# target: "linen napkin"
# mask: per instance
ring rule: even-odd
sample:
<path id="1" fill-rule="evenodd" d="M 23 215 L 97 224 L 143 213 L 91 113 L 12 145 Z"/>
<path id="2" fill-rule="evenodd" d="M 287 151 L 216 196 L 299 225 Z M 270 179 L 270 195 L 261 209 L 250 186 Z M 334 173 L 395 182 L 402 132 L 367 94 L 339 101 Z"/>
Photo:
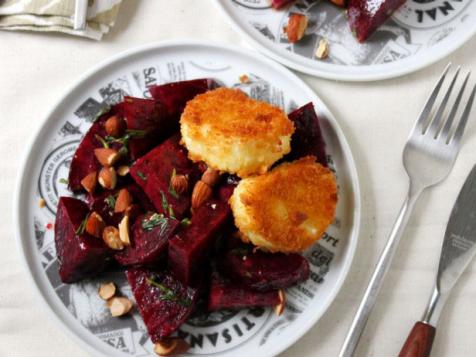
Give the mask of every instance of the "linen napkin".
<path id="1" fill-rule="evenodd" d="M 85 30 L 76 30 L 73 28 L 74 22 L 75 0 L 0 0 L 0 30 L 7 30 L 51 31 L 66 33 L 73 35 L 81 36 L 96 40 L 100 40 L 104 34 L 108 33 L 115 22 L 120 5 L 122 0 L 88 0 L 87 22 Z"/>

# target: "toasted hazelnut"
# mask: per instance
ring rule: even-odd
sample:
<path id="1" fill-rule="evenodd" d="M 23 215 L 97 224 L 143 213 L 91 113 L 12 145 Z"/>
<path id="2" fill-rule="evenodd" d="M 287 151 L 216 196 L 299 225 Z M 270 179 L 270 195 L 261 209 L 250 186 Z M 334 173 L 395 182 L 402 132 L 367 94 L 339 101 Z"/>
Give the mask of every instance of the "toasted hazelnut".
<path id="1" fill-rule="evenodd" d="M 97 238 L 101 238 L 105 225 L 104 221 L 100 215 L 96 212 L 92 212 L 88 217 L 87 221 L 86 222 L 85 231 L 89 234 Z"/>
<path id="2" fill-rule="evenodd" d="M 196 183 L 192 193 L 191 204 L 193 209 L 195 209 L 199 207 L 203 204 L 210 198 L 212 194 L 212 190 L 210 186 L 202 181 L 201 180 Z"/>
<path id="3" fill-rule="evenodd" d="M 116 292 L 116 287 L 114 283 L 112 282 L 108 282 L 110 283 L 101 284 L 98 290 L 98 295 L 99 293 L 100 298 L 106 301 L 108 300 L 114 296 Z"/>
<path id="4" fill-rule="evenodd" d="M 127 314 L 131 309 L 133 305 L 132 301 L 125 297 L 113 297 L 107 301 L 107 304 L 113 317 L 118 317 Z"/>
<path id="5" fill-rule="evenodd" d="M 279 304 L 274 307 L 275 314 L 278 316 L 281 316 L 285 308 L 286 303 L 286 299 L 284 290 L 282 289 L 281 288 L 278 292 L 278 295 L 280 300 Z"/>
<path id="6" fill-rule="evenodd" d="M 154 352 L 160 356 L 169 356 L 174 354 L 178 354 L 186 352 L 189 348 L 189 345 L 183 339 L 179 338 L 167 338 L 155 344 Z"/>
<path id="7" fill-rule="evenodd" d="M 241 75 L 239 78 L 240 82 L 244 84 L 249 83 L 249 77 L 245 74 Z"/>
<path id="8" fill-rule="evenodd" d="M 119 152 L 117 150 L 109 148 L 98 148 L 94 150 L 94 153 L 96 157 L 100 164 L 106 167 L 108 167 L 112 166 L 119 160 L 120 156 Z"/>
<path id="9" fill-rule="evenodd" d="M 121 136 L 124 132 L 126 129 L 127 125 L 124 119 L 120 118 L 116 116 L 111 116 L 111 117 L 107 119 L 104 125 L 105 130 L 107 134 L 111 136 L 116 138 Z"/>
<path id="10" fill-rule="evenodd" d="M 108 247 L 114 250 L 121 250 L 124 248 L 124 244 L 120 238 L 119 229 L 113 226 L 108 226 L 106 227 L 105 227 L 102 234 L 102 238 Z"/>
<path id="11" fill-rule="evenodd" d="M 120 176 L 126 176 L 130 171 L 130 167 L 126 165 L 122 165 L 117 168 L 117 174 Z"/>
<path id="12" fill-rule="evenodd" d="M 95 170 L 84 177 L 80 182 L 83 188 L 89 193 L 93 193 L 97 185 L 97 173 Z"/>
<path id="13" fill-rule="evenodd" d="M 124 212 L 132 203 L 133 199 L 131 195 L 127 189 L 125 188 L 124 188 L 120 190 L 116 199 L 114 211 L 116 213 Z"/>
<path id="14" fill-rule="evenodd" d="M 308 25 L 308 19 L 306 15 L 295 13 L 291 13 L 288 22 L 287 26 L 285 30 L 287 34 L 289 42 L 294 43 L 300 40 L 304 35 Z"/>
<path id="15" fill-rule="evenodd" d="M 129 226 L 129 215 L 124 215 L 124 216 L 119 224 L 119 235 L 120 239 L 124 245 L 130 245 Z"/>
<path id="16" fill-rule="evenodd" d="M 329 52 L 329 48 L 327 40 L 323 39 L 322 38 L 319 42 L 318 48 L 317 48 L 315 53 L 316 57 L 320 59 L 324 59 L 328 57 Z"/>
<path id="17" fill-rule="evenodd" d="M 185 193 L 188 189 L 188 179 L 185 175 L 179 174 L 180 175 L 175 175 L 171 177 L 171 180 L 170 184 L 172 188 L 176 193 L 181 194 Z"/>
<path id="18" fill-rule="evenodd" d="M 46 201 L 42 198 L 40 198 L 38 204 L 40 208 L 44 208 L 46 205 Z"/>
<path id="19" fill-rule="evenodd" d="M 215 186 L 218 182 L 220 178 L 220 174 L 219 171 L 210 168 L 206 168 L 208 169 L 203 173 L 201 180 L 202 181 L 211 187 Z"/>
<path id="20" fill-rule="evenodd" d="M 103 167 L 99 173 L 98 181 L 101 186 L 106 189 L 111 190 L 115 188 L 117 183 L 117 177 L 116 172 L 113 167 L 106 168 L 108 167 Z"/>

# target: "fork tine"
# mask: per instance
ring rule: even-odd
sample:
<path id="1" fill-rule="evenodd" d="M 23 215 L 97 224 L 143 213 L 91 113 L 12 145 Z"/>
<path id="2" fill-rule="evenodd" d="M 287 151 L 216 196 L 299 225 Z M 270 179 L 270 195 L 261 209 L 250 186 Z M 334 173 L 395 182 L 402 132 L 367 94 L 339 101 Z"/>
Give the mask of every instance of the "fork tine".
<path id="1" fill-rule="evenodd" d="M 462 67 L 458 66 L 457 70 L 444 97 L 441 103 L 440 104 L 436 114 L 432 121 L 430 126 L 427 130 L 428 133 L 436 138 L 440 128 L 441 128 L 441 125 L 443 114 L 447 104 L 455 83 L 458 77 L 461 68 Z"/>
<path id="2" fill-rule="evenodd" d="M 430 113 L 438 94 L 445 77 L 451 66 L 450 62 L 446 67 L 438 82 L 430 96 L 427 101 L 416 123 L 412 133 L 416 130 L 423 133 L 423 129 L 425 122 L 428 118 Z"/>
<path id="3" fill-rule="evenodd" d="M 456 129 L 454 136 L 452 140 L 452 144 L 454 141 L 456 145 L 458 145 L 460 141 L 466 126 L 471 110 L 474 99 L 476 95 L 476 84 L 475 84 L 472 91 L 467 103 L 466 107 L 463 113 L 457 128 Z"/>
<path id="4" fill-rule="evenodd" d="M 462 85 L 455 102 L 449 114 L 445 124 L 440 134 L 440 137 L 448 143 L 450 138 L 451 127 L 452 127 L 455 117 L 464 92 L 468 81 L 471 74 L 471 72 L 468 72 Z"/>

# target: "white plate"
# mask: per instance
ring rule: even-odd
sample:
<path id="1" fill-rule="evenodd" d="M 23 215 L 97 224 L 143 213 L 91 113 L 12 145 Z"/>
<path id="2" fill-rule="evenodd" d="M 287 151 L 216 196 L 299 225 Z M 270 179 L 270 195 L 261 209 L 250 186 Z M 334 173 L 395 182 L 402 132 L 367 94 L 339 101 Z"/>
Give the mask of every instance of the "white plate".
<path id="1" fill-rule="evenodd" d="M 289 290 L 287 312 L 278 319 L 269 309 L 244 310 L 234 313 L 214 313 L 186 324 L 182 328 L 192 346 L 189 354 L 231 356 L 258 355 L 263 356 L 274 355 L 282 351 L 297 340 L 321 317 L 337 294 L 349 269 L 357 241 L 360 219 L 360 194 L 357 175 L 351 152 L 339 126 L 327 108 L 305 84 L 288 70 L 266 58 L 234 47 L 194 41 L 177 41 L 150 45 L 122 53 L 99 65 L 80 79 L 55 105 L 29 147 L 16 192 L 15 220 L 21 254 L 41 303 L 68 334 L 95 355 L 114 355 L 153 356 L 152 346 L 138 312 L 127 318 L 111 318 L 103 302 L 97 297 L 97 288 L 101 279 L 69 285 L 60 283 L 52 229 L 48 229 L 48 224 L 54 222 L 56 205 L 59 195 L 70 195 L 61 179 L 67 177 L 70 160 L 83 134 L 87 131 L 96 112 L 103 102 L 110 104 L 121 100 L 124 94 L 142 97 L 148 95 L 147 85 L 203 77 L 213 77 L 227 85 L 241 88 L 255 97 L 272 102 L 288 110 L 312 101 L 320 117 L 332 167 L 336 170 L 340 188 L 336 222 L 329 229 L 324 238 L 307 253 L 312 269 L 312 278 L 304 284 Z M 102 281 L 113 280 L 125 295 L 132 296 L 123 274 L 117 273 L 103 277 Z M 250 84 L 242 85 L 237 78 L 246 72 L 251 80 Z M 38 203 L 40 198 L 46 199 L 46 208 L 39 208 Z"/>
<path id="2" fill-rule="evenodd" d="M 236 30 L 261 52 L 289 67 L 319 77 L 341 80 L 360 81 L 378 80 L 407 74 L 434 63 L 458 48 L 476 33 L 476 1 L 468 0 L 409 0 L 370 38 L 363 44 L 358 43 L 349 28 L 344 10 L 330 4 L 328 0 L 300 0 L 293 6 L 279 11 L 271 8 L 268 0 L 214 0 Z M 282 30 L 291 12 L 305 13 L 310 21 L 306 36 L 296 44 L 289 44 Z M 327 39 L 330 45 L 329 59 L 321 60 L 315 58 L 315 49 L 321 38 Z"/>

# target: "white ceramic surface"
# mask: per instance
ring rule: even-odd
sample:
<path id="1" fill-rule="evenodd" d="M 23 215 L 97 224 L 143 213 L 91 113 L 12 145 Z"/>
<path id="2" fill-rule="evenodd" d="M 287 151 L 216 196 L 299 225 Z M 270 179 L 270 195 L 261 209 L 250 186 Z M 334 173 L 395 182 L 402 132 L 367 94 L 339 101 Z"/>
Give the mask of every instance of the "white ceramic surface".
<path id="1" fill-rule="evenodd" d="M 272 9 L 268 0 L 214 0 L 224 15 L 236 30 L 261 52 L 289 67 L 299 71 L 320 77 L 340 80 L 359 81 L 379 80 L 407 74 L 434 63 L 458 48 L 476 33 L 476 1 L 468 0 L 409 0 L 382 26 L 363 44 L 358 43 L 350 30 L 344 10 L 333 5 L 327 0 L 298 0 L 294 5 L 282 10 Z M 290 44 L 283 32 L 283 28 L 288 21 L 289 13 L 305 13 L 309 19 L 309 26 L 303 39 L 295 44 Z M 316 59 L 314 52 L 321 38 L 327 39 L 330 46 L 329 58 L 323 60 Z"/>
<path id="2" fill-rule="evenodd" d="M 305 253 L 311 263 L 312 276 L 307 282 L 289 290 L 286 313 L 278 319 L 269 309 L 252 309 L 235 312 L 216 313 L 194 319 L 180 328 L 192 347 L 189 354 L 231 356 L 255 355 L 268 356 L 281 352 L 306 332 L 324 313 L 338 292 L 350 267 L 358 236 L 360 220 L 360 195 L 358 179 L 351 152 L 335 119 L 318 97 L 297 77 L 279 65 L 258 55 L 234 47 L 195 41 L 176 41 L 149 45 L 119 54 L 88 72 L 62 97 L 47 116 L 43 125 L 28 148 L 18 182 L 14 211 L 18 242 L 22 257 L 41 304 L 66 332 L 87 350 L 96 355 L 114 355 L 153 356 L 152 345 L 137 311 L 129 317 L 118 319 L 111 318 L 103 302 L 97 297 L 97 288 L 101 281 L 111 280 L 116 282 L 125 295 L 132 296 L 123 274 L 109 273 L 97 279 L 70 285 L 62 284 L 59 280 L 52 230 L 48 225 L 54 222 L 57 199 L 61 195 L 70 195 L 61 179 L 66 178 L 71 158 L 82 136 L 88 129 L 95 114 L 102 105 L 119 102 L 125 94 L 141 97 L 148 96 L 148 86 L 167 82 L 204 77 L 213 77 L 228 86 L 238 87 L 255 97 L 281 106 L 289 111 L 310 101 L 314 103 L 320 119 L 329 157 L 329 166 L 335 170 L 339 185 L 339 200 L 336 220 L 318 244 Z M 241 84 L 237 78 L 242 74 L 250 76 L 250 83 Z M 47 206 L 40 209 L 38 202 L 40 198 L 45 199 Z"/>

